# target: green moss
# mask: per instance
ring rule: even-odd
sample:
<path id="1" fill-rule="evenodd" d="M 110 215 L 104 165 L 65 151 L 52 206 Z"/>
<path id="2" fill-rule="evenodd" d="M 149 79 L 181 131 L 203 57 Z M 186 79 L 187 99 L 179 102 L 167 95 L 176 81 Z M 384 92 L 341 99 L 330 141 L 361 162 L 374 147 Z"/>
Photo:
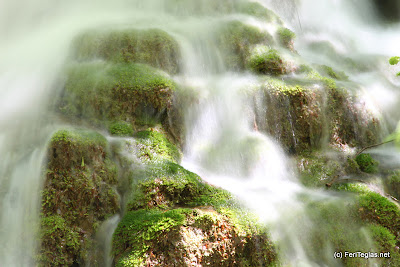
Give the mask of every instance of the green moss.
<path id="1" fill-rule="evenodd" d="M 296 36 L 295 33 L 290 30 L 286 28 L 282 27 L 283 28 L 279 28 L 277 32 L 279 41 L 282 45 L 291 50 L 293 50 L 293 43 Z"/>
<path id="2" fill-rule="evenodd" d="M 89 248 L 93 241 L 92 239 L 97 225 L 119 211 L 119 198 L 113 187 L 117 184 L 117 169 L 115 164 L 110 160 L 107 148 L 107 141 L 103 136 L 93 131 L 78 129 L 61 129 L 54 134 L 49 145 L 47 156 L 48 160 L 45 183 L 42 191 L 41 220 L 41 231 L 42 235 L 39 259 L 40 263 L 46 266 L 67 266 L 87 260 Z"/>
<path id="3" fill-rule="evenodd" d="M 140 210 L 127 212 L 119 224 L 114 233 L 113 240 L 113 251 L 114 255 L 119 255 L 125 252 L 125 254 L 117 260 L 116 266 L 135 266 L 140 265 L 143 260 L 141 259 L 149 247 L 149 243 L 148 242 L 158 238 L 169 231 L 184 224 L 186 220 L 186 214 L 192 212 L 188 209 L 174 209 L 169 211 L 151 210 Z M 126 248 L 130 249 L 129 253 L 126 253 Z"/>
<path id="4" fill-rule="evenodd" d="M 301 156 L 297 157 L 297 164 L 300 175 L 300 180 L 302 184 L 308 187 L 324 187 L 326 183 L 330 182 L 334 177 L 341 169 L 341 165 L 337 162 L 327 157 L 322 156 L 317 154 L 311 154 L 313 155 Z"/>
<path id="5" fill-rule="evenodd" d="M 397 236 L 399 235 L 400 227 L 400 211 L 399 207 L 395 204 L 391 202 L 386 198 L 374 192 L 369 192 L 365 194 L 360 196 L 359 201 L 359 208 L 358 210 L 363 220 L 374 223 L 378 224 L 387 228 L 389 231 Z"/>
<path id="6" fill-rule="evenodd" d="M 180 50 L 177 41 L 171 36 L 162 30 L 156 29 L 139 30 L 133 29 L 128 30 L 96 31 L 91 31 L 83 34 L 76 39 L 74 43 L 74 56 L 79 60 L 86 60 L 96 58 L 100 58 L 116 62 L 134 62 L 147 64 L 153 67 L 158 68 L 173 74 L 179 72 L 180 56 Z"/>
<path id="7" fill-rule="evenodd" d="M 246 65 L 246 60 L 250 55 L 250 51 L 252 47 L 258 44 L 271 44 L 273 41 L 272 36 L 267 33 L 263 32 L 259 29 L 253 26 L 247 25 L 239 21 L 232 21 L 225 24 L 217 31 L 217 43 L 220 50 L 222 54 L 224 62 L 229 69 L 240 70 L 244 69 Z"/>
<path id="8" fill-rule="evenodd" d="M 389 60 L 390 65 L 395 65 L 399 63 L 400 61 L 400 57 L 396 56 L 395 57 L 391 57 Z"/>
<path id="9" fill-rule="evenodd" d="M 378 168 L 379 162 L 373 159 L 370 154 L 366 153 L 362 153 L 364 154 L 359 154 L 355 159 L 355 160 L 359 166 L 361 171 L 368 173 L 374 173 L 378 172 Z"/>
<path id="10" fill-rule="evenodd" d="M 133 135 L 133 129 L 131 125 L 131 124 L 122 121 L 118 121 L 110 124 L 109 128 L 109 132 L 113 135 L 122 136 L 129 136 Z"/>
<path id="11" fill-rule="evenodd" d="M 368 187 L 367 185 L 358 183 L 342 183 L 340 184 L 333 184 L 331 188 L 338 191 L 342 191 L 347 192 L 356 193 L 360 194 L 369 192 L 371 191 Z"/>
<path id="12" fill-rule="evenodd" d="M 175 162 L 179 162 L 181 158 L 181 154 L 178 148 L 172 143 L 168 139 L 165 134 L 156 130 L 152 128 L 151 129 L 144 131 L 137 132 L 135 135 L 136 141 L 138 145 L 137 155 L 142 162 L 145 162 L 161 160 L 167 160 Z"/>
<path id="13" fill-rule="evenodd" d="M 325 65 L 322 65 L 318 68 L 322 75 L 325 75 L 337 80 L 343 81 L 347 81 L 348 80 L 348 76 L 342 71 L 338 71 L 334 70 L 330 67 Z"/>
<path id="14" fill-rule="evenodd" d="M 67 115 L 84 119 L 90 119 L 91 122 L 98 123 L 102 121 L 128 121 L 133 122 L 144 117 L 151 117 L 158 121 L 163 120 L 166 111 L 170 104 L 172 92 L 175 90 L 175 83 L 163 74 L 156 70 L 148 66 L 140 64 L 121 63 L 117 64 L 107 64 L 100 62 L 93 62 L 74 65 L 67 70 L 67 77 L 68 77 L 63 95 L 59 104 L 59 108 L 61 112 Z"/>
<path id="15" fill-rule="evenodd" d="M 396 240 L 395 237 L 389 230 L 382 226 L 374 224 L 370 224 L 369 227 L 369 231 L 370 231 L 375 242 L 375 245 L 381 252 L 393 250 L 396 244 Z"/>
<path id="16" fill-rule="evenodd" d="M 337 200 L 333 201 L 323 201 L 313 202 L 306 206 L 306 211 L 308 216 L 307 225 L 301 225 L 301 231 L 305 233 L 301 239 L 306 252 L 313 261 L 329 263 L 332 267 L 341 263 L 345 266 L 362 266 L 366 261 L 361 258 L 350 258 L 334 259 L 330 254 L 336 251 L 347 251 L 351 252 L 362 251 L 370 251 L 374 249 L 369 246 L 367 237 L 362 227 L 360 227 L 360 222 L 353 208 L 355 207 L 344 201 Z"/>
<path id="17" fill-rule="evenodd" d="M 40 255 L 38 259 L 43 266 L 68 266 L 72 265 L 76 256 L 80 254 L 80 249 L 81 245 L 80 242 L 81 238 L 75 229 L 68 225 L 62 217 L 57 215 L 46 217 L 41 219 L 41 225 L 40 238 L 42 242 L 42 246 L 50 247 L 56 250 L 56 252 L 53 250 L 42 250 Z M 58 256 L 63 254 L 63 257 Z"/>
<path id="18" fill-rule="evenodd" d="M 262 46 L 256 48 L 252 53 L 249 59 L 248 64 L 250 69 L 256 73 L 264 74 L 277 75 L 285 74 L 287 72 L 285 64 L 283 60 L 276 49 L 269 49 L 268 47 Z"/>
<path id="19" fill-rule="evenodd" d="M 224 190 L 210 186 L 202 181 L 200 177 L 177 164 L 168 161 L 158 164 L 149 166 L 142 175 L 144 180 L 138 183 L 133 192 L 127 206 L 128 210 L 150 207 L 160 207 L 164 208 L 178 206 L 194 207 L 197 206 L 214 206 L 218 211 L 218 208 L 232 201 L 232 196 Z"/>

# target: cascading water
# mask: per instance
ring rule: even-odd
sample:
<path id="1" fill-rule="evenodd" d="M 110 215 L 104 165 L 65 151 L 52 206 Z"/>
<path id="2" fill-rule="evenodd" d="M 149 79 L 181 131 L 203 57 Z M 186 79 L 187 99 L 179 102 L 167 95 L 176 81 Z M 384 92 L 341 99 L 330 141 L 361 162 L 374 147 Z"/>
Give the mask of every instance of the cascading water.
<path id="1" fill-rule="evenodd" d="M 281 244 L 286 262 L 296 265 L 300 262 L 306 266 L 335 264 L 333 259 L 319 263 L 310 259 L 299 229 L 292 224 L 299 219 L 311 229 L 312 223 L 304 213 L 305 205 L 301 197 L 315 200 L 331 200 L 335 198 L 324 193 L 303 188 L 298 182 L 287 157 L 277 142 L 255 130 L 255 120 L 243 91 L 259 83 L 257 77 L 247 73 L 227 72 L 221 58 L 224 52 L 217 49 L 214 29 L 223 22 L 231 20 L 240 20 L 264 29 L 270 29 L 268 25 L 253 17 L 231 13 L 223 15 L 208 7 L 206 1 L 182 7 L 175 4 L 165 5 L 159 1 L 98 1 L 93 5 L 92 1 L 74 1 L 64 4 L 44 0 L 37 3 L 1 3 L 0 8 L 0 112 L 0 153 L 2 160 L 0 168 L 0 266 L 33 266 L 37 240 L 35 234 L 39 211 L 39 194 L 41 186 L 41 174 L 47 140 L 58 121 L 48 114 L 48 107 L 57 88 L 57 77 L 66 59 L 71 40 L 82 30 L 106 25 L 112 27 L 160 28 L 171 34 L 179 41 L 183 53 L 182 73 L 175 78 L 180 84 L 195 88 L 199 96 L 199 103 L 186 112 L 187 137 L 183 165 L 199 174 L 210 183 L 227 189 L 240 198 L 270 226 L 273 238 Z M 367 23 L 360 13 L 373 17 L 373 13 L 366 2 L 359 12 L 354 12 L 355 1 L 325 1 L 317 4 L 313 1 L 257 1 L 275 9 L 285 18 L 293 18 L 289 25 L 297 32 L 299 39 L 297 49 L 304 59 L 314 62 L 347 68 L 330 55 L 316 53 L 309 44 L 314 42 L 331 41 L 340 55 L 367 57 L 368 53 L 391 55 L 398 53 L 396 46 L 400 41 L 393 32 L 400 26 L 394 25 L 389 29 Z M 394 73 L 379 60 L 375 72 L 365 74 L 351 73 L 351 78 L 358 81 L 369 95 L 380 92 L 375 105 L 382 109 L 388 118 L 388 128 L 392 130 L 400 119 L 397 107 L 399 96 L 395 89 L 399 84 L 388 74 L 381 79 L 383 73 Z M 114 217 L 105 226 L 115 227 L 118 218 Z M 110 243 L 109 233 L 99 238 Z M 214 14 L 212 16 L 191 16 L 196 13 Z M 104 265 L 111 265 L 110 259 L 104 259 Z M 328 246 L 326 254 L 334 254 Z M 104 249 L 108 253 L 110 248 L 105 244 Z M 25 12 L 20 12 L 21 5 L 25 7 Z"/>

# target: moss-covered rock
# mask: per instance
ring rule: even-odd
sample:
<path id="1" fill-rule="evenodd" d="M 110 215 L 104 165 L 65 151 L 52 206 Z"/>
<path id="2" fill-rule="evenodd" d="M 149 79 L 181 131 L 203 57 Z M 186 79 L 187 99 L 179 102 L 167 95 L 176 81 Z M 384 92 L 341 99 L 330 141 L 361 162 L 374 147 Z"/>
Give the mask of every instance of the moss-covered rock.
<path id="1" fill-rule="evenodd" d="M 319 65 L 321 66 L 317 66 L 317 68 L 321 74 L 321 75 L 325 76 L 338 80 L 344 81 L 348 80 L 348 76 L 342 71 L 339 71 L 335 70 L 331 67 L 324 65 Z"/>
<path id="2" fill-rule="evenodd" d="M 320 148 L 323 131 L 324 115 L 322 111 L 322 94 L 317 90 L 306 87 L 289 85 L 281 81 L 275 80 L 270 80 L 262 85 L 261 89 L 255 94 L 254 98 L 259 98 L 262 102 L 259 104 L 255 104 L 256 121 L 259 129 L 260 130 L 269 134 L 276 138 L 288 152 L 295 153 L 312 148 Z M 254 103 L 260 100 L 255 99 Z"/>
<path id="3" fill-rule="evenodd" d="M 103 136 L 93 131 L 70 129 L 63 129 L 54 133 L 48 148 L 48 160 L 46 178 L 42 192 L 41 243 L 39 258 L 40 264 L 46 266 L 69 266 L 73 264 L 83 264 L 88 258 L 88 251 L 93 241 L 93 236 L 99 223 L 120 210 L 118 196 L 114 188 L 117 183 L 117 167 L 111 160 L 107 148 L 107 141 Z"/>
<path id="4" fill-rule="evenodd" d="M 378 167 L 379 162 L 373 159 L 371 155 L 367 153 L 363 153 L 356 156 L 355 160 L 360 168 L 361 171 L 368 173 L 376 173 L 378 170 L 377 165 Z"/>
<path id="5" fill-rule="evenodd" d="M 263 32 L 259 29 L 253 26 L 247 25 L 239 21 L 232 21 L 222 25 L 216 34 L 217 44 L 221 52 L 224 62 L 228 69 L 238 70 L 242 70 L 245 68 L 247 59 L 250 55 L 250 51 L 255 45 L 260 44 L 268 45 L 273 43 L 273 38 L 269 33 Z"/>
<path id="6" fill-rule="evenodd" d="M 253 266 L 258 264 L 269 265 L 276 261 L 276 252 L 267 235 L 252 219 L 237 207 L 233 198 L 228 192 L 210 185 L 202 181 L 200 177 L 169 161 L 150 165 L 141 172 L 143 180 L 133 185 L 133 190 L 127 206 L 127 211 L 114 234 L 113 244 L 116 266 L 179 265 L 183 266 L 195 264 L 231 266 L 236 264 L 242 266 Z"/>
<path id="7" fill-rule="evenodd" d="M 255 119 L 258 129 L 276 138 L 289 153 L 301 153 L 305 150 L 318 149 L 330 145 L 341 151 L 345 147 L 363 147 L 378 143 L 380 139 L 380 125 L 379 118 L 360 104 L 359 97 L 344 88 L 339 87 L 333 79 L 322 77 L 312 70 L 307 81 L 300 81 L 288 79 L 284 81 L 273 79 L 267 79 L 261 86 L 251 90 L 249 94 L 252 98 L 253 107 Z M 320 87 L 314 86 L 319 83 Z"/>
<path id="8" fill-rule="evenodd" d="M 130 29 L 126 30 L 111 30 L 107 31 L 95 30 L 85 33 L 77 37 L 73 45 L 73 56 L 80 61 L 98 58 L 120 63 L 122 62 L 129 63 L 133 62 L 147 64 L 155 68 L 158 68 L 172 74 L 179 72 L 181 56 L 179 45 L 173 37 L 164 31 L 157 29 L 149 29 L 143 30 Z"/>
<path id="9" fill-rule="evenodd" d="M 256 73 L 261 74 L 280 75 L 288 73 L 289 69 L 286 62 L 285 63 L 278 51 L 274 49 L 270 49 L 265 46 L 258 46 L 252 51 L 250 56 L 248 60 L 248 65 L 251 70 Z"/>
<path id="10" fill-rule="evenodd" d="M 120 121 L 114 121 L 116 122 L 112 122 L 109 126 L 109 131 L 112 135 L 123 136 L 129 136 L 133 135 L 133 130 L 132 125 L 126 122 Z"/>
<path id="11" fill-rule="evenodd" d="M 292 51 L 294 51 L 294 40 L 296 36 L 294 32 L 287 28 L 282 27 L 278 29 L 277 34 L 278 39 L 280 44 L 284 46 L 286 48 Z"/>
<path id="12" fill-rule="evenodd" d="M 67 71 L 67 79 L 64 90 L 59 105 L 60 111 L 65 115 L 87 120 L 97 125 L 102 125 L 109 121 L 123 121 L 138 125 L 149 124 L 155 124 L 164 121 L 168 108 L 170 107 L 172 95 L 175 90 L 175 83 L 164 74 L 155 69 L 146 65 L 127 63 L 110 64 L 101 62 L 92 62 L 73 65 Z"/>

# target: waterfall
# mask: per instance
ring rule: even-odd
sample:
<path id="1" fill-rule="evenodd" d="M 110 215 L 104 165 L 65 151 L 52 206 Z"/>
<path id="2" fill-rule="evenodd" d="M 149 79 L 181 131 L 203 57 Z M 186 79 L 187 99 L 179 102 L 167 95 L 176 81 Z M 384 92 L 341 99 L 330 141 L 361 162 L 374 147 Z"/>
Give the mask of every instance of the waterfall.
<path id="1" fill-rule="evenodd" d="M 61 89 L 60 74 L 69 57 L 71 43 L 78 34 L 87 29 L 106 28 L 158 28 L 166 31 L 178 41 L 182 51 L 182 72 L 172 77 L 183 87 L 193 88 L 199 95 L 198 103 L 185 112 L 186 133 L 183 166 L 199 175 L 209 183 L 227 189 L 258 214 L 261 221 L 269 226 L 274 240 L 282 246 L 286 263 L 294 264 L 300 262 L 306 266 L 319 266 L 317 262 L 310 260 L 298 229 L 292 225 L 295 220 L 301 221 L 300 225 L 308 223 L 310 228 L 313 224 L 305 213 L 305 198 L 315 201 L 337 201 L 336 197 L 321 191 L 307 189 L 300 184 L 288 156 L 277 141 L 256 129 L 252 106 L 244 91 L 260 83 L 256 75 L 243 71 L 231 71 L 222 61 L 224 51 L 218 49 L 215 30 L 222 23 L 238 20 L 257 27 L 264 31 L 275 31 L 274 27 L 255 18 L 233 11 L 220 13 L 207 5 L 213 2 L 203 0 L 191 5 L 166 4 L 160 0 L 79 1 L 75 0 L 64 3 L 49 0 L 17 1 L 5 0 L 0 5 L 0 230 L 0 266 L 35 266 L 35 253 L 39 242 L 37 235 L 40 207 L 40 191 L 42 187 L 46 157 L 46 146 L 52 133 L 61 123 L 51 108 Z M 297 34 L 296 49 L 305 61 L 337 67 L 350 72 L 350 82 L 358 83 L 363 104 L 371 108 L 387 123 L 387 132 L 393 131 L 400 120 L 400 100 L 399 81 L 394 78 L 397 68 L 389 66 L 383 58 L 398 55 L 400 40 L 400 23 L 383 24 L 373 9 L 371 1 L 349 1 L 343 0 L 317 1 L 313 0 L 289 1 L 260 0 L 255 1 L 275 10 Z M 365 60 L 368 70 L 360 73 L 338 60 L 339 56 Z M 119 217 L 112 217 L 100 231 L 98 239 L 110 242 L 112 232 L 116 226 Z M 336 53 L 316 51 L 315 45 L 330 41 Z M 106 244 L 102 249 L 108 254 L 111 248 Z M 111 266 L 111 260 L 105 257 L 104 263 Z M 195 12 L 208 14 L 204 16 L 194 16 Z M 223 1 L 231 6 L 237 1 Z M 327 254 L 332 252 L 327 247 Z"/>

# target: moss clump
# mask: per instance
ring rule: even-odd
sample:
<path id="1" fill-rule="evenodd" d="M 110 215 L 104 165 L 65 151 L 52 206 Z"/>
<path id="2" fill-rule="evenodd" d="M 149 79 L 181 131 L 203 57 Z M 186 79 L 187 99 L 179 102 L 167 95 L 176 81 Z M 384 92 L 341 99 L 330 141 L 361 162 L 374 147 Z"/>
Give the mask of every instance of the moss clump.
<path id="1" fill-rule="evenodd" d="M 285 47 L 292 51 L 294 51 L 294 46 L 293 48 L 294 43 L 294 40 L 296 36 L 295 33 L 290 30 L 286 28 L 282 27 L 283 28 L 279 28 L 277 32 L 279 42 Z"/>
<path id="2" fill-rule="evenodd" d="M 361 171 L 368 173 L 374 173 L 378 172 L 378 168 L 379 162 L 373 159 L 370 154 L 366 153 L 362 153 L 364 154 L 359 154 L 355 159 L 355 160 L 359 166 Z"/>
<path id="3" fill-rule="evenodd" d="M 386 198 L 374 192 L 368 192 L 368 193 L 361 195 L 359 199 L 359 206 L 358 211 L 362 219 L 366 221 L 378 224 L 385 227 L 392 233 L 399 238 L 400 228 L 400 211 L 399 207 L 395 204 L 391 202 Z"/>
<path id="4" fill-rule="evenodd" d="M 389 60 L 389 64 L 391 65 L 395 65 L 399 63 L 400 61 L 400 57 L 396 56 L 395 57 L 391 57 Z"/>
<path id="5" fill-rule="evenodd" d="M 165 134 L 151 127 L 149 130 L 137 132 L 135 135 L 135 141 L 137 149 L 136 152 L 137 157 L 141 160 L 142 163 L 146 163 L 163 160 L 166 160 L 178 163 L 181 158 L 181 154 L 178 148 L 172 143 L 168 139 Z"/>
<path id="6" fill-rule="evenodd" d="M 322 65 L 318 67 L 318 69 L 321 73 L 321 74 L 325 76 L 325 75 L 330 77 L 331 78 L 342 81 L 346 81 L 348 80 L 348 76 L 342 71 L 339 71 L 335 70 L 331 67 L 324 65 Z"/>
<path id="7" fill-rule="evenodd" d="M 138 120 L 142 120 L 146 118 L 151 118 L 156 121 L 162 121 L 166 114 L 166 110 L 169 108 L 172 94 L 175 89 L 175 83 L 163 74 L 156 70 L 148 66 L 140 64 L 121 63 L 117 64 L 107 64 L 100 62 L 93 62 L 91 63 L 84 63 L 75 65 L 68 69 L 67 74 L 68 78 L 65 87 L 59 106 L 60 111 L 67 115 L 101 123 L 101 121 L 128 121 L 132 123 Z"/>
<path id="8" fill-rule="evenodd" d="M 74 129 L 62 129 L 53 134 L 48 150 L 48 161 L 45 184 L 42 193 L 41 224 L 41 247 L 39 253 L 40 264 L 47 266 L 62 266 L 82 263 L 88 260 L 88 250 L 93 241 L 92 237 L 98 224 L 119 210 L 119 199 L 114 187 L 117 183 L 117 171 L 116 166 L 109 158 L 106 139 L 101 135 L 93 131 Z"/>
<path id="9" fill-rule="evenodd" d="M 109 128 L 109 132 L 113 135 L 122 136 L 129 136 L 133 135 L 133 130 L 132 125 L 126 122 L 121 121 L 117 121 L 110 124 Z"/>
<path id="10" fill-rule="evenodd" d="M 232 200 L 232 196 L 224 190 L 215 188 L 203 182 L 200 177 L 193 173 L 172 162 L 168 161 L 154 165 L 149 166 L 142 175 L 145 179 L 138 183 L 132 197 L 129 201 L 127 207 L 128 210 L 133 210 L 141 208 L 163 207 L 164 208 L 177 206 L 182 207 L 191 207 L 207 205 L 211 205 L 217 208 L 223 203 Z"/>
<path id="11" fill-rule="evenodd" d="M 114 255 L 122 255 L 122 257 L 117 260 L 117 266 L 139 266 L 143 264 L 143 257 L 145 253 L 150 247 L 150 241 L 157 239 L 161 236 L 167 234 L 172 228 L 182 226 L 186 220 L 186 214 L 191 212 L 189 209 L 175 209 L 167 211 L 155 210 L 140 210 L 127 212 L 122 219 L 114 233 L 113 244 L 113 249 Z M 130 253 L 125 253 L 128 248 Z"/>
<path id="12" fill-rule="evenodd" d="M 277 50 L 268 48 L 264 46 L 260 47 L 257 47 L 252 53 L 249 59 L 248 64 L 250 69 L 256 73 L 265 74 L 275 75 L 279 75 L 287 73 L 286 65 L 285 63 L 279 54 Z"/>
<path id="13" fill-rule="evenodd" d="M 222 54 L 223 59 L 228 69 L 238 70 L 242 70 L 245 68 L 247 59 L 250 55 L 251 48 L 258 44 L 271 44 L 273 41 L 272 36 L 267 33 L 262 32 L 261 30 L 257 28 L 243 23 L 238 21 L 232 21 L 228 23 L 223 25 L 217 32 L 217 44 Z"/>
<path id="14" fill-rule="evenodd" d="M 180 56 L 180 49 L 176 40 L 166 32 L 158 29 L 150 29 L 144 30 L 128 29 L 129 30 L 95 31 L 91 31 L 83 34 L 77 38 L 74 43 L 74 56 L 79 60 L 86 60 L 96 58 L 100 58 L 115 62 L 133 62 L 147 64 L 155 68 L 161 69 L 172 74 L 179 72 Z"/>

